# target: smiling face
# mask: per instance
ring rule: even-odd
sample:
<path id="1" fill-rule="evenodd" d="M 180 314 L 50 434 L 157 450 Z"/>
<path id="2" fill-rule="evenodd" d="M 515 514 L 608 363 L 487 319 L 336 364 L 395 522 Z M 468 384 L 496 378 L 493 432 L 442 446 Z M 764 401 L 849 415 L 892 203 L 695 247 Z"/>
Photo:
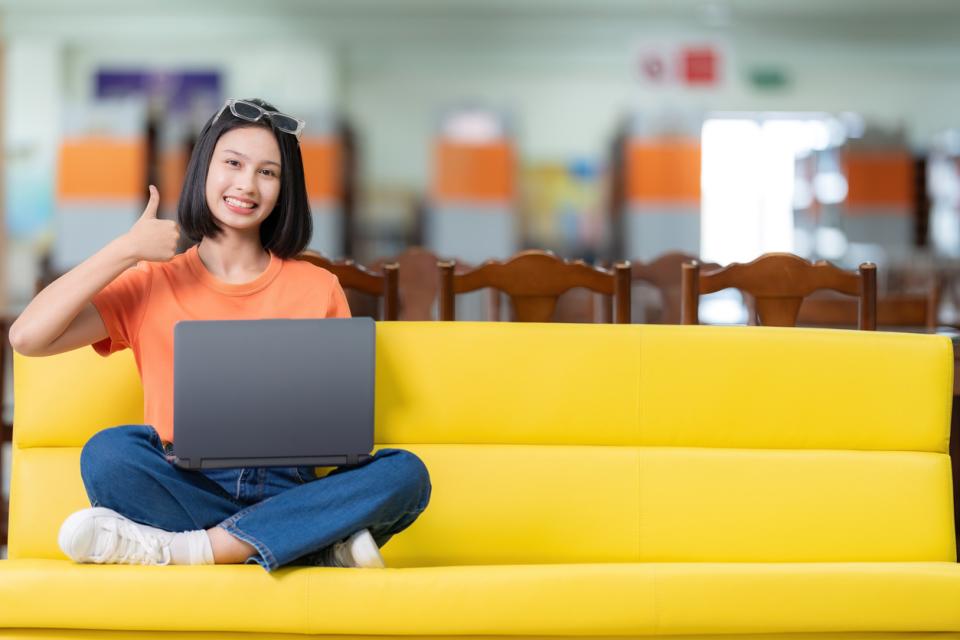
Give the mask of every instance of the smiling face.
<path id="1" fill-rule="evenodd" d="M 280 194 L 281 153 L 274 134 L 268 129 L 261 127 L 241 127 L 232 129 L 223 134 L 216 143 L 208 170 L 205 187 L 206 202 L 215 219 L 225 231 L 234 230 L 248 232 L 257 231 L 262 223 L 272 212 Z"/>

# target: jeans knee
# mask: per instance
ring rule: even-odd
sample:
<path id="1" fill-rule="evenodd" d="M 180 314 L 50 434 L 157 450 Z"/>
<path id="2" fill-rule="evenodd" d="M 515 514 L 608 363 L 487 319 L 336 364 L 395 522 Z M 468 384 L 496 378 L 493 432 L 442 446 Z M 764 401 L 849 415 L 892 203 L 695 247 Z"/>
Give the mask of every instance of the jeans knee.
<path id="1" fill-rule="evenodd" d="M 431 492 L 431 483 L 428 469 L 421 459 L 411 452 L 399 449 L 385 451 L 384 461 L 389 463 L 392 471 L 391 475 L 392 483 L 397 493 L 416 501 L 415 510 L 419 512 L 426 508 Z"/>
<path id="2" fill-rule="evenodd" d="M 150 438 L 156 434 L 150 427 L 139 425 L 126 425 L 104 429 L 97 433 L 88 440 L 81 451 L 80 462 L 81 475 L 85 486 L 89 489 L 94 489 L 99 486 L 109 486 L 119 480 L 118 475 L 123 473 L 123 469 L 137 458 L 137 449 L 146 445 L 151 447 Z"/>

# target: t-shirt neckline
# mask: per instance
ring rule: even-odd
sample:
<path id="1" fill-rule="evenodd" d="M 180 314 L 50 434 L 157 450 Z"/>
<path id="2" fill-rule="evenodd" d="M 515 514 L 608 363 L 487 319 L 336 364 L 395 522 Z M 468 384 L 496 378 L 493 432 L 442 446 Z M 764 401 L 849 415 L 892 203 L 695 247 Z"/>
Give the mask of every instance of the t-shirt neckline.
<path id="1" fill-rule="evenodd" d="M 239 296 L 251 294 L 261 290 L 270 284 L 279 274 L 282 268 L 283 261 L 271 252 L 269 265 L 261 274 L 251 281 L 238 284 L 224 282 L 208 271 L 199 256 L 198 245 L 194 245 L 185 252 L 187 262 L 194 275 L 205 285 L 223 294 Z"/>

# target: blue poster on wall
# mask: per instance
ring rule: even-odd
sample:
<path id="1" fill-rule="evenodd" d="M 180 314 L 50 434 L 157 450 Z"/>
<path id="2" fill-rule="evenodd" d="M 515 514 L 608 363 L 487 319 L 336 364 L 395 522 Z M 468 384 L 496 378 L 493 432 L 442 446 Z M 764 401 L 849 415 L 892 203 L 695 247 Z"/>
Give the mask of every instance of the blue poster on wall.
<path id="1" fill-rule="evenodd" d="M 162 109 L 169 114 L 183 113 L 199 102 L 217 104 L 222 101 L 221 90 L 221 74 L 217 71 L 188 71 L 166 72 L 130 70 L 101 70 L 96 73 L 96 90 L 95 94 L 98 99 L 107 99 L 120 97 L 143 96 L 155 104 L 159 103 Z"/>

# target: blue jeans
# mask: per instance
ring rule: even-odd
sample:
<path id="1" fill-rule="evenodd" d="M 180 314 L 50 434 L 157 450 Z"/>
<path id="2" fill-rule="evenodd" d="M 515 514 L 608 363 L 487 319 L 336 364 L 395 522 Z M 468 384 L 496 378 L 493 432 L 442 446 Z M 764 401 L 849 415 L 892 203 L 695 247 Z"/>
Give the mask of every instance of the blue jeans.
<path id="1" fill-rule="evenodd" d="M 384 448 L 358 467 L 339 467 L 320 479 L 315 476 L 312 467 L 235 468 L 194 471 L 180 469 L 168 461 L 163 443 L 153 428 L 142 424 L 108 428 L 94 435 L 83 448 L 80 463 L 82 477 L 91 505 L 110 508 L 139 523 L 175 532 L 220 527 L 258 551 L 248 562 L 257 562 L 269 571 L 288 564 L 314 564 L 322 550 L 361 529 L 368 529 L 379 546 L 383 546 L 392 536 L 408 527 L 428 505 L 431 489 L 428 471 L 420 459 L 408 451 Z"/>

